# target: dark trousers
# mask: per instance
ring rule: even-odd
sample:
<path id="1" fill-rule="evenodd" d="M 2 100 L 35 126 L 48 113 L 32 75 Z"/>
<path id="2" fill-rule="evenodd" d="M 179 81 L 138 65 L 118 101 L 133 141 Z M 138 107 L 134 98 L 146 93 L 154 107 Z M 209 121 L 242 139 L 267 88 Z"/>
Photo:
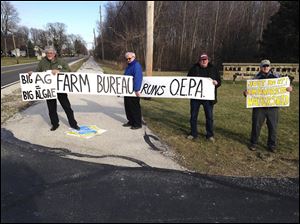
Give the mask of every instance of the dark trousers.
<path id="1" fill-rule="evenodd" d="M 279 108 L 275 107 L 271 107 L 267 108 L 253 108 L 252 117 L 252 125 L 251 138 L 250 140 L 251 144 L 255 146 L 258 142 L 259 137 L 261 129 L 262 126 L 265 120 L 267 125 L 268 131 L 268 141 L 267 143 L 268 147 L 275 147 L 276 145 L 277 127 L 279 115 Z"/>
<path id="2" fill-rule="evenodd" d="M 57 93 L 57 97 L 67 116 L 70 126 L 73 127 L 77 125 L 77 121 L 75 120 L 73 111 L 71 108 L 70 101 L 69 103 L 68 97 L 66 93 Z M 57 112 L 57 100 L 55 99 L 49 99 L 51 100 L 47 100 L 47 103 L 49 114 L 50 119 L 53 126 L 57 126 L 59 124 L 59 120 Z"/>
<path id="3" fill-rule="evenodd" d="M 140 98 L 138 97 L 126 97 L 125 95 L 124 99 L 124 103 L 126 115 L 129 124 L 135 127 L 141 127 L 142 125 L 141 113 Z"/>
<path id="4" fill-rule="evenodd" d="M 199 100 L 191 99 L 190 102 L 190 115 L 191 115 L 190 119 L 191 131 L 191 135 L 194 137 L 198 137 L 197 124 L 198 116 L 200 105 L 203 105 L 204 110 L 205 114 L 206 122 L 206 138 L 209 138 L 214 136 L 213 129 L 213 105 L 212 101 L 204 100 Z"/>

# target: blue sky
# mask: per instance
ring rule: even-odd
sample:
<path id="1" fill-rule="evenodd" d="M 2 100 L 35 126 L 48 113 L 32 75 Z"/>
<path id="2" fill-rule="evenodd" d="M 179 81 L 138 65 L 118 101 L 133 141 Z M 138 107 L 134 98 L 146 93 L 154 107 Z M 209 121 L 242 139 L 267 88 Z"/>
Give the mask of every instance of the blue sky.
<path id="1" fill-rule="evenodd" d="M 16 9 L 19 15 L 20 20 L 19 25 L 23 25 L 29 28 L 34 28 L 45 29 L 48 22 L 49 23 L 53 23 L 57 22 L 64 23 L 67 27 L 67 34 L 71 34 L 80 35 L 87 43 L 88 50 L 92 48 L 92 43 L 94 39 L 93 34 L 94 27 L 97 36 L 97 21 L 99 22 L 100 18 L 99 9 L 100 4 L 102 7 L 102 20 L 104 20 L 105 12 L 105 8 L 104 6 L 107 1 L 39 1 L 11 1 L 12 4 Z"/>

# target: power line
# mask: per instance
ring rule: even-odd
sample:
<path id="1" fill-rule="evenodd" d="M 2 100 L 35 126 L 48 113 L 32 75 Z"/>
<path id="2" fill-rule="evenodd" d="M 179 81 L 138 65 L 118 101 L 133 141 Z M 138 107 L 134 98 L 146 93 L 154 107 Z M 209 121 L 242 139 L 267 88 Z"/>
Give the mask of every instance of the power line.
<path id="1" fill-rule="evenodd" d="M 124 5 L 122 5 L 117 14 L 115 18 L 114 17 L 114 21 L 111 26 L 113 26 L 115 24 L 116 20 L 120 13 L 126 2 L 125 0 L 123 4 Z"/>

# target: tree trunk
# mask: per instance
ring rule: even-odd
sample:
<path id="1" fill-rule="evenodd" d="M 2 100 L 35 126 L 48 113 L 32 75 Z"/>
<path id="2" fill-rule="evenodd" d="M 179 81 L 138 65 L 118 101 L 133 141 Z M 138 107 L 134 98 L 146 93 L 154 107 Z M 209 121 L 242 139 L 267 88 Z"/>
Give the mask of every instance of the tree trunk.
<path id="1" fill-rule="evenodd" d="M 263 10 L 261 18 L 262 18 L 261 22 L 260 29 L 259 41 L 263 39 L 262 38 L 264 27 L 265 12 L 265 10 L 266 6 L 264 1 L 262 1 L 263 6 Z"/>
<path id="2" fill-rule="evenodd" d="M 182 54 L 183 48 L 183 43 L 185 35 L 185 25 L 186 13 L 187 5 L 187 1 L 185 1 L 184 4 L 183 19 L 182 29 L 181 42 L 180 46 L 179 59 L 179 63 L 181 63 Z"/>
<path id="3" fill-rule="evenodd" d="M 216 37 L 217 29 L 218 21 L 219 11 L 220 3 L 218 0 L 217 5 L 217 9 L 215 19 L 214 33 L 213 37 L 213 41 L 212 54 L 212 61 L 214 61 L 215 57 L 215 47 Z"/>
<path id="4" fill-rule="evenodd" d="M 7 56 L 7 37 L 5 34 L 4 39 L 4 55 Z"/>
<path id="5" fill-rule="evenodd" d="M 197 37 L 196 34 L 197 34 L 199 23 L 198 25 L 200 17 L 201 16 L 197 16 L 195 20 L 193 31 L 192 39 L 191 44 L 191 48 L 189 56 L 189 60 L 190 62 L 194 59 L 192 59 L 194 49 L 195 49 Z M 198 3 L 197 8 L 197 15 L 200 15 L 200 7 Z"/>

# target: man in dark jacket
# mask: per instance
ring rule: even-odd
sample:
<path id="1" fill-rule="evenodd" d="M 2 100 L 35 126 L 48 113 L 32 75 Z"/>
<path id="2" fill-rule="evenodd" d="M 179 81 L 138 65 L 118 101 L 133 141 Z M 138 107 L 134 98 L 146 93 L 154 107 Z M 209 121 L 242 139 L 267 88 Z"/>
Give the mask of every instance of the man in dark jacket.
<path id="1" fill-rule="evenodd" d="M 128 122 L 122 125 L 126 127 L 132 126 L 131 127 L 131 129 L 138 129 L 142 127 L 141 109 L 140 102 L 140 90 L 142 83 L 143 76 L 142 72 L 142 68 L 138 61 L 135 58 L 135 53 L 131 52 L 127 52 L 125 55 L 125 58 L 128 64 L 127 68 L 125 70 L 124 75 L 134 76 L 133 77 L 133 86 L 135 93 L 136 97 L 129 97 L 125 96 L 124 99 L 124 103 L 126 115 Z"/>
<path id="2" fill-rule="evenodd" d="M 52 70 L 52 74 L 55 75 L 61 71 L 67 72 L 71 72 L 70 68 L 66 62 L 56 57 L 56 51 L 53 47 L 49 46 L 51 47 L 46 47 L 45 51 L 46 55 L 39 63 L 37 67 L 36 72 L 43 72 L 48 70 Z M 67 116 L 69 123 L 71 127 L 77 130 L 81 129 L 80 128 L 77 124 L 77 122 L 74 117 L 74 114 L 69 101 L 66 93 L 57 93 L 57 97 Z M 50 130 L 55 131 L 59 126 L 59 120 L 57 112 L 57 100 L 55 99 L 50 99 L 45 101 L 47 101 L 48 110 L 52 126 Z M 29 72 L 29 76 L 31 73 L 33 72 Z"/>
<path id="3" fill-rule="evenodd" d="M 268 137 L 267 144 L 269 152 L 275 152 L 277 143 L 277 130 L 279 114 L 279 107 L 259 107 L 253 108 L 252 115 L 252 128 L 250 140 L 250 144 L 249 149 L 255 152 L 257 145 L 262 125 L 266 121 L 268 129 Z M 258 74 L 253 79 L 266 79 L 279 78 L 279 75 L 273 73 L 271 69 L 271 62 L 266 59 L 261 61 L 260 66 L 260 70 Z M 294 89 L 290 86 L 286 88 L 286 91 L 290 92 Z M 248 94 L 247 90 L 244 91 L 244 96 L 247 96 Z"/>
<path id="4" fill-rule="evenodd" d="M 215 100 L 204 100 L 190 99 L 190 112 L 191 118 L 190 116 L 191 134 L 186 138 L 190 139 L 194 139 L 198 137 L 197 124 L 198 116 L 200 105 L 202 105 L 204 109 L 206 120 L 206 139 L 212 142 L 216 141 L 214 138 L 213 125 L 213 109 L 214 105 L 217 101 L 217 89 L 221 84 L 221 79 L 218 71 L 209 61 L 208 55 L 206 53 L 202 53 L 199 58 L 199 62 L 193 65 L 193 66 L 189 71 L 187 76 L 200 77 L 204 77 L 211 78 L 213 83 L 215 86 Z"/>

